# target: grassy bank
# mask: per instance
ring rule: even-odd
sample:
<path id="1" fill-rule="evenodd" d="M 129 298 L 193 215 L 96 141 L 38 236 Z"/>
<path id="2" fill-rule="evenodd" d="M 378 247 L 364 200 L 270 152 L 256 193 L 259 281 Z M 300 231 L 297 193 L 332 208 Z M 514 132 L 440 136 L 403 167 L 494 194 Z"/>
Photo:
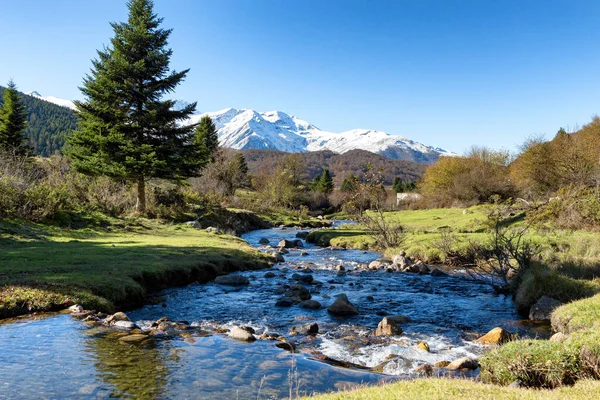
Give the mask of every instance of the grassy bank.
<path id="1" fill-rule="evenodd" d="M 126 220 L 103 221 L 104 228 L 97 227 L 73 230 L 22 221 L 0 221 L 0 318 L 18 315 L 30 312 L 61 309 L 72 302 L 81 304 L 85 307 L 109 312 L 138 306 L 147 301 L 150 292 L 164 287 L 211 280 L 218 275 L 241 269 L 253 269 L 267 266 L 270 259 L 252 248 L 240 239 L 230 235 L 219 235 L 183 225 L 168 226 L 155 221 L 142 219 Z"/>
<path id="2" fill-rule="evenodd" d="M 379 386 L 368 387 L 342 392 L 314 396 L 304 399 L 323 400 L 373 400 L 430 399 L 472 399 L 543 400 L 566 399 L 579 400 L 597 398 L 600 394 L 600 381 L 581 381 L 571 387 L 564 387 L 554 390 L 514 389 L 459 379 L 418 379 Z"/>

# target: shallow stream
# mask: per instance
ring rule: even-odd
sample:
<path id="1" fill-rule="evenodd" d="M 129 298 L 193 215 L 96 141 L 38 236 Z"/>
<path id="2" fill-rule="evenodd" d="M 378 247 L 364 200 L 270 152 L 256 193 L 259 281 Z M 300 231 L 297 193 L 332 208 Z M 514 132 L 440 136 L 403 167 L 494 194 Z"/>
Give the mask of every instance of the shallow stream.
<path id="1" fill-rule="evenodd" d="M 165 316 L 174 321 L 184 320 L 203 329 L 186 335 L 157 337 L 143 345 L 122 343 L 113 332 L 97 327 L 92 328 L 66 314 L 19 319 L 15 322 L 0 324 L 0 398 L 53 398 L 78 397 L 258 399 L 283 398 L 345 388 L 357 384 L 411 378 L 419 365 L 466 356 L 476 358 L 486 349 L 471 340 L 499 325 L 521 336 L 534 336 L 538 334 L 518 317 L 510 297 L 495 294 L 489 286 L 467 279 L 461 275 L 442 277 L 404 273 L 372 272 L 353 268 L 377 259 L 379 254 L 352 250 L 332 250 L 305 244 L 305 248 L 291 251 L 285 255 L 286 262 L 277 264 L 270 270 L 241 272 L 251 281 L 248 286 L 232 287 L 211 283 L 167 290 L 160 294 L 161 302 L 126 313 L 141 326 Z M 339 318 L 330 315 L 325 308 L 315 310 L 275 306 L 284 285 L 296 284 L 291 278 L 293 274 L 310 272 L 316 282 L 306 285 L 313 298 L 326 307 L 333 302 L 336 294 L 345 293 L 360 312 L 359 316 Z M 217 332 L 236 325 L 251 326 L 258 334 L 275 331 L 297 344 L 297 354 L 276 347 L 276 341 L 239 342 Z M 405 315 L 411 320 L 402 324 L 403 336 L 376 338 L 370 335 L 384 315 Z M 274 245 L 281 239 L 294 239 L 299 230 L 291 228 L 252 231 L 242 237 L 254 246 L 260 247 L 259 240 L 266 237 Z M 315 337 L 290 334 L 290 328 L 311 322 L 318 322 L 320 333 Z M 417 348 L 418 341 L 427 341 L 431 352 Z M 275 277 L 265 277 L 266 272 L 273 272 Z"/>

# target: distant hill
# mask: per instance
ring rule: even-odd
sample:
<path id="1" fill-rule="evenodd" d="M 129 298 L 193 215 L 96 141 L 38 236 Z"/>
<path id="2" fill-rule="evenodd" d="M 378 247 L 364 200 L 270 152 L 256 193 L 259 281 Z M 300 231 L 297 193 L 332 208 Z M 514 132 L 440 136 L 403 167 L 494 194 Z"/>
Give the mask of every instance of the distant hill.
<path id="1" fill-rule="evenodd" d="M 49 156 L 56 152 L 61 150 L 64 145 L 66 138 L 73 130 L 77 128 L 77 121 L 75 116 L 71 109 L 41 99 L 34 96 L 22 94 L 22 98 L 28 114 L 28 118 L 27 127 L 25 133 L 29 139 L 29 143 L 37 154 L 44 156 Z M 5 88 L 0 86 L 0 104 L 3 104 L 3 97 Z"/>
<path id="2" fill-rule="evenodd" d="M 370 163 L 376 168 L 383 168 L 385 183 L 390 185 L 397 176 L 408 182 L 419 180 L 427 166 L 419 163 L 395 159 L 386 158 L 380 155 L 364 150 L 351 150 L 342 154 L 327 150 L 321 151 L 298 153 L 307 168 L 308 178 L 312 179 L 322 172 L 324 168 L 328 168 L 334 176 L 334 182 L 339 186 L 346 177 L 353 174 L 360 176 L 366 165 Z M 262 171 L 272 171 L 283 157 L 291 153 L 274 150 L 258 150 L 252 149 L 242 151 L 247 161 L 250 172 L 255 173 Z"/>

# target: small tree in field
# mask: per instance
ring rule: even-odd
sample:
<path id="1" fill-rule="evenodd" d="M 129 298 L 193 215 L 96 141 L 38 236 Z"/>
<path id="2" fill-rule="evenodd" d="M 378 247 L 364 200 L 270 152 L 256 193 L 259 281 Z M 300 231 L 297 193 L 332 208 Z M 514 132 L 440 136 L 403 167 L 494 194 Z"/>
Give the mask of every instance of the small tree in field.
<path id="1" fill-rule="evenodd" d="M 363 180 L 362 181 L 356 180 L 356 188 L 345 205 L 345 210 L 353 214 L 365 228 L 368 234 L 374 239 L 376 246 L 384 249 L 398 246 L 403 242 L 404 238 L 403 228 L 400 224 L 385 217 L 384 212 L 387 195 L 383 183 L 384 182 L 381 170 L 375 170 L 373 166 L 369 164 Z"/>
<path id="2" fill-rule="evenodd" d="M 329 170 L 325 168 L 322 173 L 322 174 L 315 178 L 313 185 L 315 190 L 326 195 L 330 195 L 334 188 L 333 177 Z"/>
<path id="3" fill-rule="evenodd" d="M 98 52 L 98 58 L 92 61 L 91 74 L 85 77 L 82 92 L 86 100 L 76 103 L 79 128 L 70 139 L 68 153 L 76 170 L 89 175 L 104 175 L 131 181 L 137 184 L 137 211 L 145 211 L 146 205 L 145 186 L 148 178 L 178 179 L 195 174 L 205 158 L 193 140 L 193 126 L 184 124 L 185 120 L 195 111 L 196 102 L 178 110 L 174 109 L 175 101 L 162 99 L 167 94 L 173 92 L 186 76 L 188 70 L 177 72 L 168 70 L 172 50 L 167 47 L 171 31 L 159 28 L 162 21 L 153 11 L 153 2 L 149 0 L 132 0 L 128 2 L 129 16 L 127 23 L 111 23 L 115 35 L 111 40 L 111 45 Z"/>
<path id="4" fill-rule="evenodd" d="M 26 111 L 14 82 L 10 80 L 4 93 L 3 99 L 4 103 L 0 110 L 0 149 L 8 150 L 10 152 L 17 155 L 26 155 L 30 150 L 24 132 L 26 127 L 27 115 Z"/>

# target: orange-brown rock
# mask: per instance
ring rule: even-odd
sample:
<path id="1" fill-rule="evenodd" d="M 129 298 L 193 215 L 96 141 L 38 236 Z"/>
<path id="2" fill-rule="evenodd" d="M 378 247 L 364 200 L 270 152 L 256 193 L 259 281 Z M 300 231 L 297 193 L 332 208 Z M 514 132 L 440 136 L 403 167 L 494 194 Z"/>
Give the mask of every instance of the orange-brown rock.
<path id="1" fill-rule="evenodd" d="M 390 319 L 386 317 L 379 323 L 375 332 L 375 336 L 387 336 L 400 335 L 404 332 L 401 327 L 397 325 L 397 323 Z"/>
<path id="2" fill-rule="evenodd" d="M 475 340 L 475 342 L 492 345 L 500 345 L 507 342 L 511 340 L 511 334 L 507 331 L 500 327 L 496 327 L 490 331 L 485 335 Z"/>

